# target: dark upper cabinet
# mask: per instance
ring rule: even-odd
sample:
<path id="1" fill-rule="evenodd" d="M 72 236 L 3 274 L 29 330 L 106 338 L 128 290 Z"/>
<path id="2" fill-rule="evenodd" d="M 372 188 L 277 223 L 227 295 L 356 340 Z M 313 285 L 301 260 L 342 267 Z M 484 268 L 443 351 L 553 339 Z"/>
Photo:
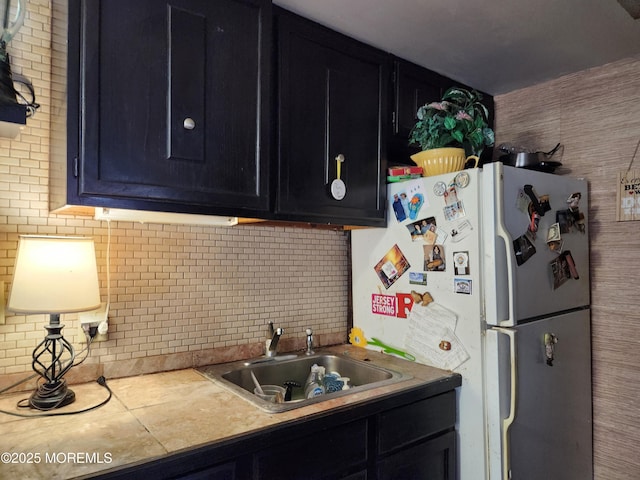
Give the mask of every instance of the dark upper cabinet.
<path id="1" fill-rule="evenodd" d="M 222 215 L 341 225 L 385 226 L 387 164 L 411 164 L 410 155 L 418 150 L 406 144 L 418 106 L 439 97 L 454 81 L 338 33 L 273 5 L 269 0 L 62 0 L 53 3 L 52 38 L 52 86 L 50 204 L 54 211 L 69 206 L 99 206 Z M 343 199 L 335 199 L 330 187 L 338 175 L 337 158 L 342 158 L 339 177 L 347 188 Z M 493 98 L 485 96 L 487 106 L 493 116 Z"/>
<path id="2" fill-rule="evenodd" d="M 448 88 L 455 86 L 471 89 L 472 88 L 454 80 L 402 59 L 397 58 L 393 61 L 394 66 L 392 80 L 392 132 L 389 139 L 389 164 L 413 164 L 409 156 L 418 152 L 421 148 L 408 145 L 409 134 L 416 120 L 416 115 L 418 108 L 426 103 L 439 100 Z M 489 123 L 493 126 L 494 110 L 493 97 L 483 93 L 483 104 L 489 109 Z M 482 160 L 491 161 L 491 149 L 486 149 L 482 156 Z"/>
<path id="3" fill-rule="evenodd" d="M 69 164 L 67 202 L 73 204 L 238 215 L 258 215 L 269 210 L 271 3 L 267 0 L 108 0 L 70 0 L 69 5 L 69 37 L 68 76 L 70 85 L 68 103 L 69 132 L 67 145 Z"/>
<path id="4" fill-rule="evenodd" d="M 438 100 L 451 83 L 449 79 L 405 60 L 395 59 L 392 81 L 392 132 L 389 142 L 389 162 L 393 164 L 413 164 L 409 157 L 421 149 L 408 145 L 409 134 L 415 122 L 418 108 L 428 102 Z"/>
<path id="5" fill-rule="evenodd" d="M 385 187 L 388 84 L 391 60 L 387 54 L 283 10 L 275 9 L 277 52 L 277 163 L 275 210 L 277 218 L 327 223 L 381 226 L 385 224 Z M 346 195 L 340 200 L 334 198 L 330 190 L 332 182 L 337 176 L 337 159 L 340 155 L 344 160 L 340 167 L 340 178 L 346 187 Z"/>

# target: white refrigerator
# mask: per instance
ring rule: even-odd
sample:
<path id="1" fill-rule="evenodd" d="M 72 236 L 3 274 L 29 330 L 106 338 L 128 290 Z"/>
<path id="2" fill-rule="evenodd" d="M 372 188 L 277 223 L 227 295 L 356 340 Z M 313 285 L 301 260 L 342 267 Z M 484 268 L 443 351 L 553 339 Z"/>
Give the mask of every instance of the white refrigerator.
<path id="1" fill-rule="evenodd" d="M 592 478 L 592 429 L 590 321 L 588 190 L 586 180 L 504 166 L 498 162 L 476 169 L 388 184 L 387 228 L 352 230 L 353 337 L 363 346 L 460 373 L 463 385 L 457 390 L 458 476 L 459 480 L 583 480 Z"/>

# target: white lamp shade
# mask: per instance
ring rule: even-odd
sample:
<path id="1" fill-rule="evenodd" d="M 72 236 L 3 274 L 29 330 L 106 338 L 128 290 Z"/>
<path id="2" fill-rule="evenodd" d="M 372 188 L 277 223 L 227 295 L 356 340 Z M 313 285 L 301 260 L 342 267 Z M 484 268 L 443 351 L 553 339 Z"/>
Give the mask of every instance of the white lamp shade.
<path id="1" fill-rule="evenodd" d="M 94 244 L 92 238 L 76 237 L 32 236 L 20 236 L 13 279 L 7 308 L 12 311 L 22 313 L 66 313 L 93 310 L 100 306 L 100 296 Z"/>

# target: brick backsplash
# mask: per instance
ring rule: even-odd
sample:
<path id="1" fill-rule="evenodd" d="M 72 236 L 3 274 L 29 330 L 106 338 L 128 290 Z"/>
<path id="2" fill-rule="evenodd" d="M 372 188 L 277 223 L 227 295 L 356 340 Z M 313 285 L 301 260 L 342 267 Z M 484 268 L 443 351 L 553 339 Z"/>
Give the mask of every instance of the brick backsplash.
<path id="1" fill-rule="evenodd" d="M 127 365 L 122 371 L 132 374 L 183 366 L 219 357 L 234 358 L 234 348 L 253 347 L 237 355 L 255 354 L 266 337 L 266 325 L 269 320 L 284 328 L 283 347 L 302 345 L 306 328 L 311 327 L 319 339 L 346 339 L 348 307 L 348 234 L 339 231 L 281 226 L 243 225 L 228 228 L 128 223 L 99 221 L 89 217 L 50 214 L 48 206 L 48 166 L 50 138 L 50 26 L 51 6 L 49 0 L 30 0 L 25 24 L 9 45 L 13 70 L 32 80 L 40 108 L 34 117 L 28 119 L 26 128 L 14 139 L 0 138 L 0 281 L 5 281 L 5 294 L 9 291 L 19 234 L 72 235 L 92 236 L 95 240 L 102 300 L 107 301 L 107 267 L 110 271 L 110 304 L 108 340 L 93 345 L 86 369 L 97 372 L 102 364 Z M 0 376 L 11 377 L 30 371 L 32 350 L 45 336 L 46 315 L 13 315 L 7 311 L 6 324 L 0 326 Z M 80 349 L 77 314 L 63 315 L 65 337 Z M 109 267 L 106 262 L 109 230 L 111 238 Z M 169 362 L 152 362 L 149 358 L 168 357 Z"/>

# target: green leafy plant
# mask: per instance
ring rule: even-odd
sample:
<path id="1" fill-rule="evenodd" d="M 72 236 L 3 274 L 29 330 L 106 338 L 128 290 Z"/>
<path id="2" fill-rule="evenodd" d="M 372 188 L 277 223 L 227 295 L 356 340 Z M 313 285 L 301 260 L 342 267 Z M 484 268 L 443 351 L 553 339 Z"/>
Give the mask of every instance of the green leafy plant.
<path id="1" fill-rule="evenodd" d="M 475 90 L 471 91 L 458 87 L 452 87 L 445 92 L 440 102 L 429 103 L 420 107 L 417 112 L 417 120 L 410 133 L 409 145 L 418 145 L 423 150 L 450 147 L 464 148 L 467 155 L 480 155 L 485 146 L 493 146 L 495 139 L 494 131 L 488 126 L 488 109 L 481 103 L 482 95 Z"/>

